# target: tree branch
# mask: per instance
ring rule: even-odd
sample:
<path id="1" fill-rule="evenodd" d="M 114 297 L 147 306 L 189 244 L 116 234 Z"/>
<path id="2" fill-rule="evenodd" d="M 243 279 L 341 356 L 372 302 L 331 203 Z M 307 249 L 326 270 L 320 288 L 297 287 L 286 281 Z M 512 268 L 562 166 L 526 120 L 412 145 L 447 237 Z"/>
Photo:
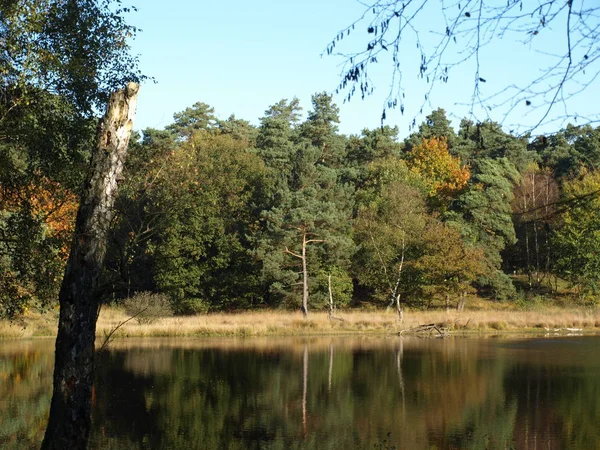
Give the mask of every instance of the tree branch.
<path id="1" fill-rule="evenodd" d="M 282 251 L 285 253 L 287 253 L 293 256 L 298 258 L 303 259 L 303 256 L 294 252 L 290 251 L 286 246 L 285 249 Z"/>

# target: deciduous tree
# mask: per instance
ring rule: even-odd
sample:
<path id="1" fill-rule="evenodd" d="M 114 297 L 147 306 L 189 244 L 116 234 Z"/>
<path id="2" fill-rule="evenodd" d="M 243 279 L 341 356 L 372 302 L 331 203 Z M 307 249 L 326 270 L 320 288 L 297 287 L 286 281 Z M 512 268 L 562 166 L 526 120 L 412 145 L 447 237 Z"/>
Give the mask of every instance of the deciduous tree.
<path id="1" fill-rule="evenodd" d="M 600 171 L 586 172 L 583 177 L 568 181 L 563 184 L 564 198 L 570 202 L 569 208 L 564 211 L 560 217 L 561 221 L 555 233 L 553 241 L 556 253 L 556 267 L 559 274 L 581 288 L 581 293 L 597 295 L 600 291 Z"/>
<path id="2" fill-rule="evenodd" d="M 410 170 L 421 178 L 428 190 L 428 197 L 435 206 L 444 209 L 452 199 L 458 196 L 466 187 L 471 175 L 468 167 L 462 165 L 459 159 L 449 154 L 446 138 L 424 138 L 420 144 L 415 146 L 406 156 L 407 162 Z"/>

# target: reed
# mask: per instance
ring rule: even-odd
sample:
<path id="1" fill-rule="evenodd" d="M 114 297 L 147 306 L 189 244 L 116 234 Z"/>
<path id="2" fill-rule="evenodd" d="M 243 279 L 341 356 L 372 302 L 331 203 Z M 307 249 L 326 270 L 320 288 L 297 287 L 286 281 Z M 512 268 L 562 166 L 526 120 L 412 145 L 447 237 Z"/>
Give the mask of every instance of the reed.
<path id="1" fill-rule="evenodd" d="M 338 311 L 337 316 L 340 320 L 329 320 L 326 312 L 312 312 L 306 320 L 300 312 L 274 310 L 234 313 L 216 313 L 194 316 L 162 318 L 151 324 L 140 324 L 134 320 L 124 323 L 129 317 L 122 308 L 110 307 L 103 309 L 98 321 L 97 334 L 100 342 L 118 326 L 112 337 L 170 337 L 193 336 L 290 336 L 368 333 L 392 334 L 424 324 L 434 323 L 448 327 L 455 333 L 473 333 L 531 331 L 553 332 L 570 331 L 566 328 L 576 328 L 592 332 L 600 330 L 600 308 L 547 308 L 528 311 L 516 310 L 469 310 L 459 313 L 442 310 L 426 311 L 405 311 L 403 323 L 399 323 L 395 312 L 382 310 L 373 311 L 357 310 Z M 28 314 L 21 322 L 13 323 L 0 320 L 0 338 L 24 338 L 40 336 L 54 336 L 56 328 L 56 313 L 43 315 L 39 314 Z"/>

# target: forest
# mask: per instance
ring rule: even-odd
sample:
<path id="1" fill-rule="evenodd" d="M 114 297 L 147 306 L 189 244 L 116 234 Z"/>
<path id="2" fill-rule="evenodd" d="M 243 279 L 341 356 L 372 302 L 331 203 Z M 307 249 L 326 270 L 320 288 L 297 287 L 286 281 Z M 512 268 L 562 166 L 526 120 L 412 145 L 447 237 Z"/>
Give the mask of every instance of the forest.
<path id="1" fill-rule="evenodd" d="M 369 9 L 375 21 L 362 29 L 368 40 L 349 57 L 335 96 L 327 90 L 313 95 L 310 104 L 301 104 L 289 80 L 290 97 L 267 105 L 263 117 L 223 116 L 196 94 L 165 128 L 133 130 L 139 87 L 155 80 L 143 72 L 129 44 L 140 30 L 128 22 L 136 6 L 125 6 L 121 0 L 2 0 L 0 6 L 0 324 L 22 336 L 29 319 L 52 322 L 52 329 L 41 327 L 35 336 L 56 335 L 51 401 L 45 394 L 51 370 L 37 352 L 1 360 L 0 376 L 11 389 L 27 378 L 38 397 L 34 426 L 23 425 L 22 405 L 9 393 L 9 429 L 24 430 L 38 442 L 45 423 L 38 419 L 50 409 L 41 449 L 88 449 L 93 409 L 115 399 L 103 382 L 119 373 L 122 355 L 105 351 L 114 332 L 152 305 L 163 304 L 169 313 L 232 325 L 232 313 L 263 311 L 295 320 L 296 333 L 319 332 L 316 321 L 300 319 L 300 314 L 329 310 L 326 333 L 332 330 L 335 307 L 361 315 L 394 307 L 401 322 L 404 309 L 443 311 L 485 302 L 489 310 L 501 305 L 549 304 L 580 307 L 572 326 L 599 326 L 591 308 L 600 298 L 600 126 L 592 119 L 567 113 L 569 82 L 578 83 L 580 93 L 596 79 L 598 7 L 571 2 L 551 2 L 522 13 L 523 3 L 514 1 L 502 7 L 480 0 L 478 15 L 458 6 L 453 25 L 437 29 L 441 44 L 426 57 L 411 21 L 428 0 L 413 14 L 405 3 L 376 1 Z M 451 41 L 468 55 L 476 60 L 472 107 L 488 74 L 480 73 L 479 50 L 521 17 L 534 22 L 517 30 L 533 38 L 563 12 L 566 24 L 566 53 L 535 80 L 547 86 L 538 105 L 531 97 L 514 99 L 527 107 L 544 108 L 539 126 L 558 102 L 573 123 L 551 134 L 523 134 L 490 120 L 458 119 L 457 111 L 429 108 L 421 125 L 414 120 L 407 137 L 383 113 L 381 126 L 345 136 L 340 131 L 339 91 L 370 95 L 367 70 L 383 51 L 392 57 L 392 85 L 401 71 L 399 58 L 418 64 L 418 75 L 428 83 L 447 82 L 449 69 L 439 62 Z M 285 370 L 271 379 L 290 379 L 292 358 L 244 356 L 258 378 L 275 363 Z M 202 358 L 175 357 L 196 383 L 206 384 L 212 370 L 196 365 L 209 359 L 225 364 L 232 360 L 210 354 Z M 308 392 L 309 350 L 302 347 L 302 425 L 318 391 Z M 360 349 L 337 361 L 336 375 L 342 387 L 354 382 L 354 366 L 347 362 L 363 357 Z M 481 364 L 479 358 L 450 368 L 458 377 L 450 381 L 448 392 L 464 384 Z M 420 57 L 405 56 L 398 43 L 407 24 L 416 34 Z M 156 406 L 181 404 L 179 385 L 164 376 L 151 386 L 174 386 Z M 333 343 L 326 358 L 322 351 L 312 358 L 312 372 L 328 367 L 327 387 L 333 380 Z M 126 313 L 129 318 L 114 320 L 102 343 L 96 341 L 102 304 L 105 315 Z M 393 374 L 422 382 L 427 371 L 401 370 L 403 347 L 398 348 Z M 504 411 L 497 423 L 513 425 L 518 403 L 492 402 Z M 186 408 L 217 401 L 210 391 L 201 389 L 191 395 Z M 144 386 L 133 359 L 121 378 Z M 229 420 L 220 409 L 207 410 L 215 430 Z M 323 53 L 332 54 L 335 46 L 360 20 L 341 31 Z M 523 324 L 556 333 L 547 323 L 536 318 Z M 489 396 L 497 399 L 509 383 L 497 381 Z M 213 37 L 198 46 L 198 61 L 209 60 L 200 50 L 213 46 Z M 436 384 L 425 379 L 424 390 L 408 390 L 421 398 Z M 166 319 L 178 333 L 184 326 L 183 318 Z M 402 332 L 376 319 L 377 331 Z M 387 108 L 405 109 L 392 92 Z M 151 408 L 152 397 L 138 388 L 145 408 Z M 395 40 L 386 39 L 390 24 L 399 27 Z M 359 390 L 343 389 L 343 397 L 363 397 Z M 504 329 L 504 320 L 487 321 L 490 329 Z M 216 61 L 209 69 L 223 77 L 225 72 Z M 184 436 L 164 434 L 167 446 Z M 529 376 L 515 364 L 516 380 Z M 279 329 L 263 324 L 261 330 L 272 335 Z M 258 313 L 238 315 L 258 323 Z M 365 320 L 357 319 L 355 329 L 365 331 Z M 350 411 L 351 402 L 329 411 Z M 242 336 L 250 333 L 245 326 L 234 325 Z M 480 425 L 480 419 L 473 415 L 464 422 Z M 9 442 L 24 442 L 8 430 Z M 413 367 L 430 360 L 412 357 Z M 579 77 L 590 67 L 591 80 Z M 541 92 L 530 87 L 518 95 Z M 368 409 L 381 413 L 379 402 Z M 253 390 L 253 402 L 264 393 Z"/>
<path id="2" fill-rule="evenodd" d="M 271 308 L 324 310 L 332 297 L 337 307 L 462 307 L 476 296 L 498 302 L 527 302 L 534 298 L 549 300 L 566 292 L 573 302 L 592 305 L 599 297 L 600 250 L 600 127 L 571 125 L 550 136 L 518 136 L 490 121 L 478 123 L 465 119 L 453 125 L 443 109 L 434 110 L 407 138 L 400 138 L 398 128 L 387 125 L 348 136 L 338 133 L 339 111 L 331 94 L 315 93 L 310 106 L 285 98 L 267 108 L 257 127 L 233 114 L 226 120 L 219 120 L 212 106 L 199 102 L 174 115 L 172 123 L 163 129 L 146 129 L 132 137 L 119 191 L 100 291 L 103 303 L 117 304 L 141 291 L 166 295 L 176 315 Z M 94 136 L 94 120 L 78 115 L 76 103 L 56 94 L 41 91 L 6 112 L 1 124 L 0 159 L 0 317 L 15 318 L 30 310 L 48 311 L 55 308 L 72 237 L 79 194 Z"/>

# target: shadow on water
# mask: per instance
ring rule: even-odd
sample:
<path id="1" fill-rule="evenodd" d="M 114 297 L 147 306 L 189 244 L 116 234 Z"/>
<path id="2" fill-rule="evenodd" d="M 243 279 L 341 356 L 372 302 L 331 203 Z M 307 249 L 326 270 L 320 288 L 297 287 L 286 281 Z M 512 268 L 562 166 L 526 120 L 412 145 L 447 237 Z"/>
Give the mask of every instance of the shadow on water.
<path id="1" fill-rule="evenodd" d="M 595 357 L 600 349 L 599 337 L 518 340 L 377 338 L 324 338 L 196 339 L 176 339 L 128 340 L 114 343 L 108 352 L 99 353 L 93 400 L 91 449 L 339 449 L 395 448 L 400 449 L 503 449 L 508 448 L 581 449 L 600 448 L 600 364 Z M 52 341 L 0 342 L 0 449 L 37 449 L 43 436 L 51 394 L 53 351 Z"/>

